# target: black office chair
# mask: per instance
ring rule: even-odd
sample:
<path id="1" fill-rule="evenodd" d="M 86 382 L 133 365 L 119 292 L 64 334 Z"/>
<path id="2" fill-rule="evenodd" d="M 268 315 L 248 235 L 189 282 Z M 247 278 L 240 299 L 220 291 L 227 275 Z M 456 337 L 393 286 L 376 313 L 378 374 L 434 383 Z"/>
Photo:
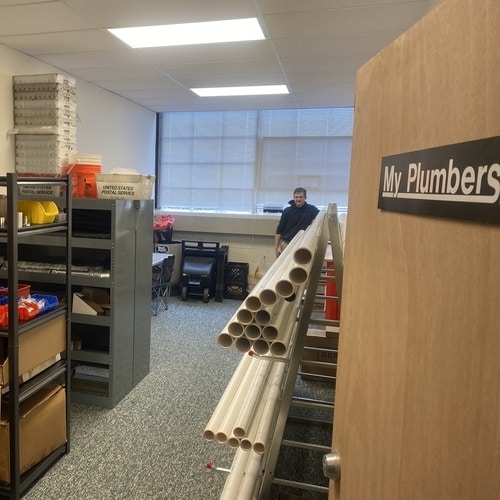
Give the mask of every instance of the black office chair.
<path id="1" fill-rule="evenodd" d="M 156 316 L 161 308 L 168 310 L 168 299 L 171 289 L 171 281 L 175 259 L 175 255 L 169 255 L 163 259 L 161 266 L 153 266 L 152 287 L 152 313 Z"/>

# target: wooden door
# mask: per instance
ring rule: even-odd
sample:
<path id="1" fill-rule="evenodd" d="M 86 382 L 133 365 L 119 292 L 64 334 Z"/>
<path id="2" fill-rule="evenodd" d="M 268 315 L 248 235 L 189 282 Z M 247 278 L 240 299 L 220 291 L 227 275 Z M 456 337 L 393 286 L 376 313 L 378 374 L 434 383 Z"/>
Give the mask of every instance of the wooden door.
<path id="1" fill-rule="evenodd" d="M 411 29 L 367 63 L 358 73 L 348 218 L 347 225 L 337 387 L 332 448 L 340 454 L 341 480 L 330 484 L 330 498 L 341 500 L 489 500 L 500 499 L 500 226 L 449 219 L 381 211 L 377 207 L 382 157 L 500 135 L 500 2 L 496 0 L 446 0 Z"/>

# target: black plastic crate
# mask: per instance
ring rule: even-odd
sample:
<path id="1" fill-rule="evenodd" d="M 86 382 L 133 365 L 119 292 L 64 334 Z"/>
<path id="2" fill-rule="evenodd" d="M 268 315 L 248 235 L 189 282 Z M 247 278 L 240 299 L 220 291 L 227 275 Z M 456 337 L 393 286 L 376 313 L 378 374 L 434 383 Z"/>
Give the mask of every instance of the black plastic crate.
<path id="1" fill-rule="evenodd" d="M 239 300 L 243 300 L 247 297 L 248 293 L 246 289 L 246 285 L 242 284 L 237 284 L 233 283 L 231 284 L 225 284 L 224 291 L 224 298 L 227 299 Z"/>
<path id="2" fill-rule="evenodd" d="M 249 268 L 249 263 L 231 262 L 227 262 L 225 266 L 224 279 L 225 283 L 247 284 Z"/>

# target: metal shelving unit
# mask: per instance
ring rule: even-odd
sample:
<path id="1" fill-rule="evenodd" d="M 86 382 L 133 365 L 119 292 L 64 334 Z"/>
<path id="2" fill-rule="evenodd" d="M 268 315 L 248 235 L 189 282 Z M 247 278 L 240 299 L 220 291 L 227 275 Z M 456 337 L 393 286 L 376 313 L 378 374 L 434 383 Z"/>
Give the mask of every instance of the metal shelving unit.
<path id="1" fill-rule="evenodd" d="M 111 408 L 115 406 L 126 394 L 149 373 L 150 355 L 150 328 L 151 324 L 150 301 L 153 206 L 152 200 L 73 199 L 73 233 L 74 263 L 86 263 L 92 260 L 109 262 L 109 276 L 97 276 L 73 275 L 73 286 L 75 290 L 84 287 L 103 289 L 109 292 L 110 302 L 109 315 L 97 316 L 72 313 L 73 333 L 84 332 L 87 345 L 82 344 L 82 350 L 72 350 L 72 363 L 103 368 L 109 373 L 108 380 L 79 382 L 73 377 L 73 402 Z M 103 338 L 107 339 L 104 345 L 98 345 Z"/>
<path id="2" fill-rule="evenodd" d="M 81 364 L 92 367 L 108 376 L 93 381 L 72 378 L 71 389 L 73 402 L 103 407 L 112 408 L 138 383 L 149 373 L 150 359 L 150 329 L 151 325 L 150 302 L 153 204 L 152 200 L 119 200 L 72 198 L 67 222 L 71 225 L 72 266 L 89 266 L 104 262 L 107 271 L 103 273 L 90 273 L 78 272 L 72 267 L 70 292 L 67 303 L 72 304 L 73 293 L 88 287 L 109 292 L 110 304 L 106 315 L 71 314 L 71 330 L 74 338 L 83 332 L 85 340 L 80 349 L 71 351 L 72 369 Z M 22 240 L 36 248 L 38 262 L 49 262 L 59 259 L 65 247 L 66 236 L 55 232 L 41 232 L 31 229 Z M 29 269 L 17 271 L 17 278 L 58 290 L 65 289 L 66 274 Z"/>
<path id="3" fill-rule="evenodd" d="M 269 498 L 273 483 L 327 494 L 327 488 L 318 485 L 296 482 L 290 479 L 277 478 L 274 474 L 281 446 L 291 446 L 299 448 L 313 449 L 319 452 L 328 453 L 330 449 L 330 442 L 322 446 L 298 441 L 290 443 L 283 439 L 289 411 L 291 406 L 304 404 L 312 408 L 321 408 L 331 410 L 333 415 L 334 403 L 328 404 L 326 402 L 313 400 L 301 401 L 296 400 L 293 395 L 297 377 L 300 373 L 300 360 L 308 329 L 311 323 L 318 284 L 321 278 L 324 265 L 324 258 L 328 244 L 330 244 L 335 263 L 337 289 L 339 301 L 341 297 L 341 282 L 343 274 L 343 256 L 338 219 L 337 208 L 335 204 L 330 204 L 325 218 L 325 224 L 321 232 L 310 273 L 310 279 L 304 296 L 297 327 L 297 336 L 291 354 L 287 373 L 284 383 L 283 395 L 276 419 L 272 441 L 269 452 L 263 461 L 262 478 L 257 497 L 262 499 Z M 339 321 L 324 321 L 327 323 L 336 326 Z"/>
<path id="4" fill-rule="evenodd" d="M 343 252 L 336 204 L 330 204 L 323 220 L 309 273 L 309 277 L 300 300 L 296 324 L 294 328 L 294 341 L 289 344 L 290 351 L 285 358 L 275 358 L 262 355 L 260 359 L 268 359 L 269 363 L 285 363 L 284 375 L 280 387 L 280 398 L 270 425 L 270 433 L 272 437 L 260 461 L 254 462 L 259 464 L 258 472 L 254 481 L 253 474 L 258 469 L 250 469 L 249 476 L 253 478 L 245 482 L 245 494 L 249 494 L 248 498 L 263 499 L 271 498 L 272 486 L 277 485 L 316 492 L 327 495 L 329 487 L 296 481 L 292 478 L 280 478 L 275 475 L 280 452 L 282 446 L 300 448 L 325 454 L 331 452 L 331 443 L 320 444 L 284 439 L 285 431 L 291 406 L 299 406 L 326 411 L 333 416 L 334 402 L 294 397 L 297 378 L 300 374 L 301 357 L 309 327 L 314 322 L 313 313 L 317 298 L 317 290 L 320 280 L 335 279 L 337 287 L 337 299 L 340 303 L 342 287 L 343 265 Z M 325 256 L 328 245 L 330 245 L 335 266 L 335 276 L 325 275 Z M 311 418 L 302 418 L 305 423 L 313 425 L 320 423 L 332 425 L 332 422 Z M 323 320 L 321 324 L 339 327 L 339 320 Z M 234 473 L 239 477 L 244 474 L 239 462 Z M 231 470 L 221 469 L 232 474 Z"/>
<path id="5" fill-rule="evenodd" d="M 70 312 L 66 305 L 69 301 L 71 286 L 71 273 L 68 272 L 71 261 L 71 247 L 70 243 L 71 221 L 60 223 L 18 228 L 17 223 L 17 212 L 18 192 L 20 186 L 58 186 L 66 190 L 65 203 L 69 210 L 72 202 L 68 178 L 51 179 L 43 178 L 23 178 L 14 173 L 0 178 L 0 185 L 7 188 L 7 224 L 5 228 L 0 228 L 0 241 L 6 244 L 8 267 L 8 307 L 9 319 L 7 328 L 0 328 L 0 337 L 8 338 L 9 377 L 8 392 L 2 396 L 8 403 L 10 478 L 9 484 L 0 484 L 0 497 L 18 499 L 25 490 L 61 456 L 70 450 L 70 372 L 68 364 L 70 363 Z M 65 236 L 60 236 L 61 244 L 64 248 L 66 271 L 64 282 L 67 291 L 66 304 L 59 305 L 54 309 L 28 321 L 19 321 L 17 308 L 19 275 L 17 267 L 19 246 L 29 242 L 30 235 L 42 236 L 46 234 L 65 232 Z M 29 398 L 56 381 L 66 388 L 65 407 L 66 442 L 24 473 L 20 469 L 20 405 Z M 19 339 L 23 335 L 61 316 L 66 316 L 66 347 L 64 359 L 51 366 L 25 383 L 19 383 Z"/>

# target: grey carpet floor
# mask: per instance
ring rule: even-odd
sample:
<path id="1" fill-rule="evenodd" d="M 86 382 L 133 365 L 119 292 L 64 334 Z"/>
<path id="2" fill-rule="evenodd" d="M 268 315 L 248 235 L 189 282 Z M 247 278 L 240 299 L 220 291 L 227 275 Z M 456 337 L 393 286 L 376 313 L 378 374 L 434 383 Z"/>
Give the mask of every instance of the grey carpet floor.
<path id="1" fill-rule="evenodd" d="M 195 299 L 184 302 L 174 295 L 169 301 L 169 309 L 152 318 L 151 339 L 151 371 L 113 410 L 73 404 L 71 416 L 71 451 L 60 459 L 23 497 L 27 500 L 75 500 L 136 499 L 209 500 L 219 498 L 226 478 L 225 472 L 207 470 L 206 463 L 211 460 L 217 467 L 230 468 L 235 452 L 224 445 L 203 441 L 202 432 L 242 355 L 234 349 L 222 349 L 216 345 L 216 337 L 240 305 L 239 301 L 227 300 L 205 304 Z M 299 383 L 298 392 L 318 391 L 318 399 L 332 398 L 332 389 L 323 383 Z M 298 458 L 297 468 L 304 468 L 303 458 Z"/>

